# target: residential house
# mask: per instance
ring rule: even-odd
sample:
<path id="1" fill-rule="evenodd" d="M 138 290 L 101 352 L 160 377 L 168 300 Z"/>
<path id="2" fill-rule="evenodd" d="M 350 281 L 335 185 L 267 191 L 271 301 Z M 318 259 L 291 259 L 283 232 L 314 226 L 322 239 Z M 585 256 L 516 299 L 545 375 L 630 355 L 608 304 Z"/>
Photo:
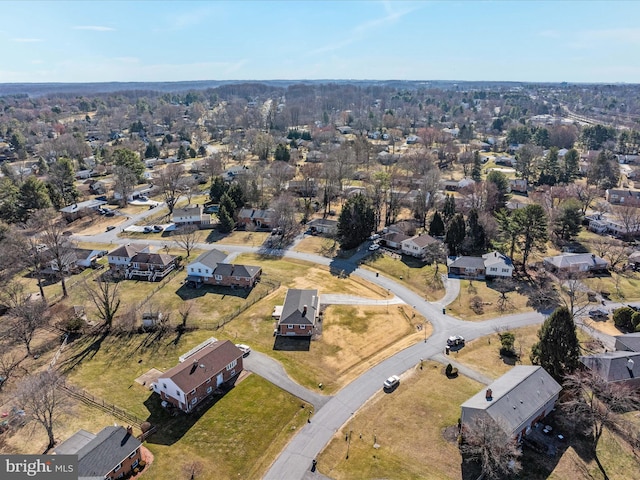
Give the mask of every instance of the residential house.
<path id="1" fill-rule="evenodd" d="M 528 189 L 528 184 L 526 180 L 524 179 L 519 179 L 515 178 L 517 179 L 510 179 L 509 182 L 509 186 L 511 191 L 514 192 L 523 193 L 527 193 Z"/>
<path id="2" fill-rule="evenodd" d="M 307 178 L 303 180 L 290 180 L 287 187 L 288 191 L 298 194 L 304 197 L 311 197 L 316 195 L 318 188 L 315 179 L 311 178 Z"/>
<path id="3" fill-rule="evenodd" d="M 406 140 L 406 144 L 409 145 L 411 145 L 419 143 L 421 140 L 418 136 L 414 135 L 409 135 Z"/>
<path id="4" fill-rule="evenodd" d="M 622 351 L 616 351 L 614 352 L 607 352 L 586 356 L 581 356 L 580 361 L 583 365 L 608 383 L 623 384 L 633 387 L 640 387 L 640 353 L 636 352 Z"/>
<path id="5" fill-rule="evenodd" d="M 381 236 L 380 241 L 387 247 L 392 249 L 399 250 L 402 248 L 402 242 L 412 238 L 412 237 L 403 233 L 393 231 L 389 231 L 391 232 L 386 233 Z"/>
<path id="6" fill-rule="evenodd" d="M 401 246 L 401 250 L 404 254 L 415 257 L 420 258 L 424 257 L 425 254 L 429 245 L 439 242 L 434 238 L 427 234 L 419 234 L 421 235 L 416 235 L 400 242 Z"/>
<path id="7" fill-rule="evenodd" d="M 173 221 L 177 227 L 187 225 L 206 226 L 210 226 L 211 222 L 211 215 L 203 212 L 203 205 L 190 205 L 182 208 L 175 208 L 173 212 Z"/>
<path id="8" fill-rule="evenodd" d="M 348 126 L 339 126 L 341 127 L 337 127 L 338 130 L 342 135 L 354 133 L 352 127 Z"/>
<path id="9" fill-rule="evenodd" d="M 97 211 L 101 206 L 106 204 L 108 202 L 94 199 L 83 202 L 75 203 L 66 207 L 61 208 L 60 211 L 65 219 L 69 222 Z"/>
<path id="10" fill-rule="evenodd" d="M 286 294 L 282 309 L 277 325 L 276 334 L 290 336 L 309 336 L 313 334 L 319 317 L 320 303 L 317 289 L 289 289 Z"/>
<path id="11" fill-rule="evenodd" d="M 622 335 L 615 336 L 615 348 L 617 351 L 621 351 L 640 352 L 640 332 L 635 332 Z"/>
<path id="12" fill-rule="evenodd" d="M 177 267 L 177 257 L 167 254 L 154 253 L 153 248 L 148 245 L 136 245 L 128 244 L 119 247 L 111 252 L 107 254 L 109 266 L 112 271 L 121 274 L 127 279 L 131 279 L 135 278 L 150 281 L 160 280 Z"/>
<path id="13" fill-rule="evenodd" d="M 588 253 L 565 253 L 551 257 L 545 257 L 543 260 L 544 267 L 549 271 L 556 273 L 570 273 L 587 272 L 594 273 L 607 271 L 609 267 L 609 262 L 602 258 L 594 254 Z"/>
<path id="14" fill-rule="evenodd" d="M 485 274 L 486 278 L 511 278 L 513 273 L 514 266 L 512 260 L 505 255 L 496 251 L 495 251 L 482 255 L 483 260 L 484 258 Z"/>
<path id="15" fill-rule="evenodd" d="M 464 178 L 460 180 L 446 180 L 441 183 L 442 189 L 450 191 L 456 191 L 466 187 L 474 184 L 476 182 L 472 179 Z"/>
<path id="16" fill-rule="evenodd" d="M 605 198 L 610 204 L 615 205 L 620 205 L 636 207 L 640 206 L 640 191 L 625 189 L 607 189 L 605 192 Z"/>
<path id="17" fill-rule="evenodd" d="M 78 471 L 73 473 L 80 478 L 96 478 L 113 480 L 127 477 L 134 474 L 141 460 L 141 442 L 133 435 L 131 427 L 125 428 L 121 426 L 111 426 L 103 428 L 98 434 L 93 434 L 85 430 L 80 430 L 54 449 L 54 454 L 61 455 L 78 455 Z"/>
<path id="18" fill-rule="evenodd" d="M 243 369 L 243 354 L 230 340 L 222 341 L 211 339 L 179 358 L 181 362 L 159 376 L 156 382 L 152 383 L 153 390 L 160 395 L 164 406 L 170 405 L 188 414 L 199 404 L 216 392 L 236 379 Z"/>
<path id="19" fill-rule="evenodd" d="M 238 226 L 245 226 L 252 224 L 258 228 L 271 228 L 275 226 L 275 211 L 272 209 L 261 210 L 263 209 L 242 208 L 238 214 Z"/>
<path id="20" fill-rule="evenodd" d="M 518 366 L 514 367 L 483 390 L 472 397 L 461 405 L 461 423 L 463 429 L 477 417 L 483 415 L 487 415 L 498 423 L 508 435 L 520 440 L 522 436 L 527 434 L 535 425 L 546 417 L 553 409 L 562 387 L 540 366 Z"/>
<path id="21" fill-rule="evenodd" d="M 324 234 L 322 235 L 335 236 L 338 232 L 338 221 L 329 219 L 316 218 L 310 221 L 307 225 L 313 233 Z"/>
<path id="22" fill-rule="evenodd" d="M 88 268 L 94 266 L 97 260 L 103 256 L 105 252 L 104 250 L 95 250 L 76 248 L 70 248 L 69 250 L 64 252 L 59 262 L 55 258 L 51 258 L 52 255 L 46 251 L 43 252 L 43 257 L 52 259 L 49 260 L 49 267 L 52 272 L 58 272 L 61 270 L 64 272 L 69 272 L 78 269 Z"/>
<path id="23" fill-rule="evenodd" d="M 191 263 L 187 267 L 187 281 L 193 282 L 197 286 L 205 284 L 249 288 L 253 287 L 260 278 L 262 272 L 261 267 L 257 266 L 233 264 L 225 263 L 226 254 L 218 250 L 214 249 L 200 255 Z"/>
<path id="24" fill-rule="evenodd" d="M 627 260 L 628 266 L 634 269 L 634 270 L 638 270 L 640 267 L 640 251 L 635 251 L 629 255 Z"/>
<path id="25" fill-rule="evenodd" d="M 448 262 L 448 274 L 450 275 L 473 279 L 485 279 L 485 263 L 483 257 L 460 256 L 453 260 L 449 259 Z"/>

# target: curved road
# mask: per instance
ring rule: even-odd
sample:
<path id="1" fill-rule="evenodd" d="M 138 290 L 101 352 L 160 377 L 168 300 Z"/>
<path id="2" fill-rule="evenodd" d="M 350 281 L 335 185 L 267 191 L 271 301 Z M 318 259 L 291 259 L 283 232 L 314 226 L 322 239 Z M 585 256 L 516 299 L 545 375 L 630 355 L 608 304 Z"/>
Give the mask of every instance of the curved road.
<path id="1" fill-rule="evenodd" d="M 447 294 L 438 302 L 428 302 L 420 295 L 389 278 L 357 266 L 359 260 L 368 254 L 365 246 L 349 260 L 331 259 L 316 255 L 288 250 L 260 250 L 265 253 L 299 259 L 331 267 L 332 271 L 358 276 L 387 290 L 395 295 L 394 302 L 403 302 L 412 306 L 433 325 L 433 333 L 426 341 L 418 343 L 401 351 L 373 367 L 331 397 L 318 394 L 302 387 L 291 380 L 280 364 L 266 355 L 254 351 L 246 360 L 246 367 L 302 399 L 314 405 L 315 413 L 311 419 L 293 438 L 274 462 L 264 478 L 276 480 L 302 479 L 308 474 L 312 461 L 350 417 L 380 390 L 383 379 L 395 374 L 402 374 L 415 366 L 423 359 L 455 363 L 443 353 L 443 348 L 449 335 L 463 335 L 468 341 L 493 333 L 499 329 L 511 329 L 541 323 L 545 318 L 544 314 L 533 312 L 506 316 L 479 322 L 464 321 L 443 313 L 443 307 L 455 299 L 459 292 L 459 280 L 446 279 Z M 197 248 L 204 249 L 219 248 L 230 253 L 229 259 L 239 254 L 259 251 L 261 247 L 226 245 L 198 244 Z M 74 236 L 78 240 L 106 243 L 127 244 L 132 240 L 117 238 L 117 230 L 88 237 Z M 492 381 L 465 366 L 457 365 L 461 373 L 486 384 Z M 131 225 L 145 216 L 145 212 L 127 220 L 123 226 Z M 161 246 L 171 242 L 159 240 L 150 240 L 145 243 Z"/>

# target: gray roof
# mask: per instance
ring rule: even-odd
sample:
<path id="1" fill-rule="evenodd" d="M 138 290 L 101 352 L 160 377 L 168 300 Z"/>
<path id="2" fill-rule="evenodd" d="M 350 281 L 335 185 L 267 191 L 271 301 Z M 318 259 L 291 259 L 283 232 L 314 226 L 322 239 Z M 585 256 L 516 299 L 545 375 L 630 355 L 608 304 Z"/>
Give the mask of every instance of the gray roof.
<path id="1" fill-rule="evenodd" d="M 411 238 L 411 237 L 402 233 L 396 232 L 391 232 L 384 234 L 381 238 L 382 240 L 386 242 L 399 243 L 403 242 L 403 241 Z"/>
<path id="2" fill-rule="evenodd" d="M 326 219 L 317 218 L 312 220 L 306 225 L 311 226 L 320 226 L 333 227 L 337 227 L 338 223 L 338 220 Z"/>
<path id="3" fill-rule="evenodd" d="M 126 244 L 128 245 L 123 245 L 108 253 L 108 256 L 116 257 L 120 257 L 131 258 L 137 253 L 148 248 L 150 246 L 147 244 L 143 245 L 137 244 Z"/>
<path id="4" fill-rule="evenodd" d="M 222 263 L 227 258 L 227 254 L 216 249 L 209 250 L 211 251 L 203 253 L 196 258 L 193 263 L 201 263 L 214 271 L 218 264 Z"/>
<path id="5" fill-rule="evenodd" d="M 639 332 L 615 336 L 616 340 L 615 345 L 616 350 L 628 351 L 635 352 L 640 352 L 640 332 Z"/>
<path id="6" fill-rule="evenodd" d="M 233 265 L 233 270 L 232 275 L 237 277 L 250 278 L 254 276 L 261 271 L 261 267 L 257 266 L 245 265 Z"/>
<path id="7" fill-rule="evenodd" d="M 559 269 L 565 268 L 569 268 L 573 266 L 586 265 L 590 268 L 606 268 L 610 263 L 595 254 L 587 253 L 566 253 L 551 257 L 546 257 L 542 260 L 546 263 L 550 264 Z"/>
<path id="8" fill-rule="evenodd" d="M 623 351 L 615 351 L 580 357 L 580 362 L 599 376 L 608 382 L 617 382 L 640 378 L 640 353 Z"/>
<path id="9" fill-rule="evenodd" d="M 449 267 L 458 268 L 472 268 L 477 270 L 480 269 L 484 269 L 485 267 L 484 259 L 481 257 L 461 256 L 456 258 L 453 262 L 449 264 Z"/>
<path id="10" fill-rule="evenodd" d="M 288 289 L 283 306 L 282 314 L 278 324 L 314 325 L 318 314 L 319 304 L 318 290 Z M 303 315 L 305 304 L 307 307 L 307 314 Z"/>
<path id="11" fill-rule="evenodd" d="M 473 417 L 481 412 L 486 412 L 492 418 L 510 430 L 508 433 L 513 434 L 521 431 L 525 423 L 545 405 L 551 400 L 556 398 L 562 387 L 540 366 L 515 366 L 508 372 L 496 380 L 490 385 L 463 403 L 461 407 L 463 422 L 469 421 Z M 491 389 L 492 393 L 491 401 L 486 398 L 486 389 Z"/>
<path id="12" fill-rule="evenodd" d="M 89 432 L 81 429 L 55 448 L 54 451 L 55 454 L 63 455 L 68 454 L 75 454 L 81 449 L 85 446 L 91 441 L 96 438 L 96 435 Z"/>
<path id="13" fill-rule="evenodd" d="M 66 207 L 60 209 L 60 212 L 65 213 L 75 213 L 85 209 L 89 209 L 96 208 L 103 205 L 107 204 L 107 201 L 98 200 L 92 199 L 94 200 L 89 200 L 84 202 L 76 203 Z"/>
<path id="14" fill-rule="evenodd" d="M 121 426 L 110 426 L 103 429 L 88 443 L 77 452 L 79 460 L 78 465 L 78 473 L 80 477 L 106 475 L 138 448 L 141 446 L 141 442 L 134 436 L 129 434 L 125 428 Z"/>
<path id="15" fill-rule="evenodd" d="M 427 234 L 416 235 L 404 240 L 400 243 L 403 243 L 411 241 L 419 247 L 424 247 L 430 244 L 438 242 L 438 240 L 431 236 Z"/>

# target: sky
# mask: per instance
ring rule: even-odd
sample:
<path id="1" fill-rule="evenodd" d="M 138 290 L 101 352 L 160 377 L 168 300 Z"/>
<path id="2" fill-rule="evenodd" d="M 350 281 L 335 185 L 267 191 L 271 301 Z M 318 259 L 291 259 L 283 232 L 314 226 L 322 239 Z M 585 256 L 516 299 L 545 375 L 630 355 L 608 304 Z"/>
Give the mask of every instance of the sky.
<path id="1" fill-rule="evenodd" d="M 555 0 L 447 1 L 288 0 L 146 1 L 127 0 L 59 1 L 4 0 L 0 2 L 0 83 L 144 81 L 318 79 L 522 81 L 535 82 L 613 82 L 640 83 L 640 1 Z"/>

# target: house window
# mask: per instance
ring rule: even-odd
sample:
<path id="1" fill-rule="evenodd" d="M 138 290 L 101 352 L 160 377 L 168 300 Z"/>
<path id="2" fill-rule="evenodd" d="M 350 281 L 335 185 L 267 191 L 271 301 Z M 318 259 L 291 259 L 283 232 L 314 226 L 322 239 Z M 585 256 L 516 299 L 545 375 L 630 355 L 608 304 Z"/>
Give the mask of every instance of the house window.
<path id="1" fill-rule="evenodd" d="M 132 469 L 134 469 L 138 466 L 139 462 L 139 459 L 136 459 L 131 466 Z"/>
<path id="2" fill-rule="evenodd" d="M 201 269 L 199 267 L 198 272 L 198 273 L 202 273 Z"/>
<path id="3" fill-rule="evenodd" d="M 195 271 L 193 267 L 190 267 L 190 271 L 193 273 Z"/>
<path id="4" fill-rule="evenodd" d="M 237 276 L 235 277 L 236 281 L 239 281 L 241 279 L 239 278 L 241 277 Z"/>
<path id="5" fill-rule="evenodd" d="M 491 266 L 490 271 L 496 272 L 497 270 L 497 268 L 496 267 L 492 267 Z"/>
<path id="6" fill-rule="evenodd" d="M 190 393 L 190 395 L 194 395 L 196 393 L 196 389 L 193 389 Z"/>
<path id="7" fill-rule="evenodd" d="M 235 369 L 233 370 L 231 370 L 230 374 L 232 377 L 235 376 Z"/>
<path id="8" fill-rule="evenodd" d="M 508 273 L 509 271 L 510 270 L 506 268 L 502 268 L 502 273 Z"/>
<path id="9" fill-rule="evenodd" d="M 209 269 L 205 269 L 205 273 L 208 274 L 209 274 Z"/>
<path id="10" fill-rule="evenodd" d="M 206 381 L 206 383 L 210 383 L 211 382 L 211 378 L 208 378 Z"/>
<path id="11" fill-rule="evenodd" d="M 138 449 L 137 449 L 129 455 L 129 458 L 132 458 L 137 455 L 138 451 Z"/>
<path id="12" fill-rule="evenodd" d="M 139 268 L 139 264 L 138 262 L 134 262 L 133 264 L 133 268 L 137 268 L 135 269 Z"/>
<path id="13" fill-rule="evenodd" d="M 122 468 L 122 463 L 119 463 L 114 469 L 113 471 L 114 473 L 118 471 L 118 470 Z"/>
<path id="14" fill-rule="evenodd" d="M 234 368 L 237 364 L 237 360 L 235 360 L 231 362 L 231 363 L 226 366 L 226 370 L 228 371 Z"/>
<path id="15" fill-rule="evenodd" d="M 176 390 L 176 392 L 179 398 L 181 396 L 181 392 L 178 390 Z"/>
<path id="16" fill-rule="evenodd" d="M 300 325 L 300 329 L 304 330 L 305 328 L 306 330 L 306 325 Z"/>
<path id="17" fill-rule="evenodd" d="M 191 400 L 191 405 L 195 405 L 197 403 L 198 399 L 199 398 L 195 397 Z"/>
<path id="18" fill-rule="evenodd" d="M 222 279 L 222 275 L 217 275 L 216 273 L 215 278 L 217 281 L 221 281 Z"/>
<path id="19" fill-rule="evenodd" d="M 167 388 L 166 383 L 161 384 L 163 385 L 163 389 L 166 389 Z"/>
<path id="20" fill-rule="evenodd" d="M 292 329 L 295 327 L 291 324 L 288 324 L 287 327 L 288 329 Z"/>
<path id="21" fill-rule="evenodd" d="M 210 394 L 213 390 L 214 389 L 210 386 L 209 386 L 206 391 L 207 394 Z"/>

